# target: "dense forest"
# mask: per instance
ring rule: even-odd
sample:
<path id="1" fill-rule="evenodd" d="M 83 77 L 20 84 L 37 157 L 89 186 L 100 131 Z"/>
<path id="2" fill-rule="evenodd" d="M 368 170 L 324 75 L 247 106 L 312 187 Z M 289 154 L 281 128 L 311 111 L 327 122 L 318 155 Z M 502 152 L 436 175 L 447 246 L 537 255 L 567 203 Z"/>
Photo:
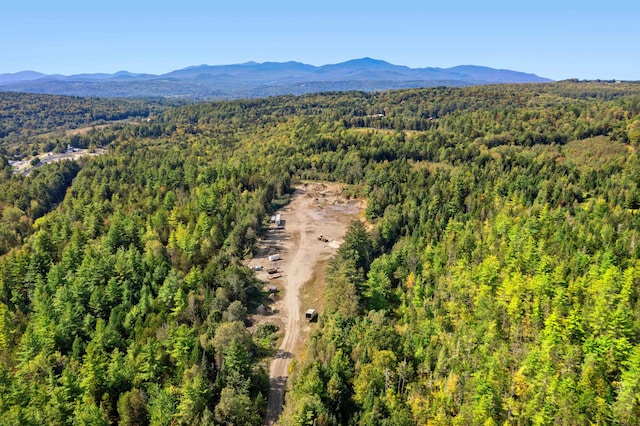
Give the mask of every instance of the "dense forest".
<path id="1" fill-rule="evenodd" d="M 267 214 L 285 201 L 299 179 L 342 181 L 367 201 L 366 223 L 354 222 L 328 268 L 320 322 L 294 368 L 281 425 L 548 424 L 638 424 L 640 413 L 640 185 L 640 84 L 567 81 L 549 84 L 416 89 L 375 93 L 333 93 L 197 104 L 167 109 L 150 122 L 130 123 L 67 137 L 72 146 L 106 146 L 106 154 L 86 160 L 44 166 L 28 176 L 13 175 L 5 156 L 0 181 L 0 412 L 4 424 L 214 424 L 261 425 L 269 383 L 264 369 L 278 331 L 267 327 L 248 332 L 247 316 L 263 296 L 260 284 L 242 263 L 264 230 Z M 25 94 L 25 103 L 38 102 Z"/>
<path id="2" fill-rule="evenodd" d="M 66 130 L 90 126 L 98 126 L 109 123 L 127 120 L 137 120 L 158 114 L 170 107 L 185 103 L 174 100 L 156 99 L 139 100 L 135 99 L 106 99 L 7 92 L 0 92 L 0 154 L 13 158 L 17 158 L 37 152 L 49 152 L 62 145 L 61 141 L 67 134 Z"/>

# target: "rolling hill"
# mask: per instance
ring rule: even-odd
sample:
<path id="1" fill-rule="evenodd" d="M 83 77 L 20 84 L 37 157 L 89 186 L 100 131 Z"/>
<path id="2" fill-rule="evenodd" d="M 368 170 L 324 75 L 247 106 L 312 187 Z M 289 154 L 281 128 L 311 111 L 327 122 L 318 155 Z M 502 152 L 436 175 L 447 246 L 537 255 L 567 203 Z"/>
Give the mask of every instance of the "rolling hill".
<path id="1" fill-rule="evenodd" d="M 366 91 L 436 86 L 462 86 L 504 83 L 536 83 L 552 81 L 533 74 L 468 65 L 445 68 L 411 68 L 369 58 L 362 58 L 335 64 L 315 66 L 292 61 L 283 63 L 275 62 L 192 66 L 160 75 L 138 74 L 122 71 L 112 74 L 46 75 L 31 71 L 25 71 L 13 74 L 0 74 L 0 90 L 36 93 L 107 97 L 178 97 L 198 99 L 216 98 L 220 99 L 249 98 L 288 94 L 301 94 L 314 92 L 359 90 Z"/>

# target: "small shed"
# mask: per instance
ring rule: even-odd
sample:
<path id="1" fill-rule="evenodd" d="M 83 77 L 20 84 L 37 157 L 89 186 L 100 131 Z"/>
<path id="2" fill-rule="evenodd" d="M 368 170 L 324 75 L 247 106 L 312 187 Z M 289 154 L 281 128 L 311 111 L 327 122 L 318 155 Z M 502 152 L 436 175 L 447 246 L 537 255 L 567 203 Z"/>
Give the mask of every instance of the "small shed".
<path id="1" fill-rule="evenodd" d="M 314 309 L 308 309 L 305 314 L 305 319 L 310 322 L 314 322 L 317 320 L 318 316 L 318 314 L 316 310 Z"/>

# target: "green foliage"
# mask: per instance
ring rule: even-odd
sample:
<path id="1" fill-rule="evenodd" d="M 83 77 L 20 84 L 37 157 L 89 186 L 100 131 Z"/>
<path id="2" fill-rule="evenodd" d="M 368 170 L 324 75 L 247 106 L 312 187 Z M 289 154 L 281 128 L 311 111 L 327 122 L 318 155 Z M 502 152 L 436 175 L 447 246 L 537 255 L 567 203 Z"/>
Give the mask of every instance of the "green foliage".
<path id="1" fill-rule="evenodd" d="M 52 150 L 63 144 L 108 146 L 107 154 L 84 161 L 44 165 L 27 177 L 13 176 L 3 156 L 0 173 L 0 416 L 6 424 L 259 424 L 265 408 L 265 372 L 255 366 L 273 330 L 261 329 L 252 337 L 245 324 L 247 312 L 260 295 L 252 272 L 241 264 L 263 231 L 264 216 L 284 198 L 298 179 L 327 179 L 352 184 L 347 193 L 367 198 L 366 223 L 354 221 L 327 271 L 323 315 L 302 362 L 296 363 L 282 424 L 633 424 L 638 415 L 638 377 L 640 250 L 640 175 L 634 139 L 640 107 L 638 84 L 558 82 L 554 84 L 422 89 L 379 93 L 339 93 L 198 104 L 170 109 L 150 122 L 116 126 L 56 141 L 54 136 L 38 139 Z M 68 99 L 61 113 L 75 105 L 119 110 L 124 104 L 105 105 L 96 100 Z M 6 94 L 24 112 L 48 99 Z M 86 123 L 87 111 L 79 110 L 61 119 L 68 126 Z M 20 112 L 11 132 L 29 131 Z M 153 107 L 138 100 L 126 108 Z M 49 127 L 45 114 L 37 128 Z M 51 121 L 59 113 L 48 105 Z"/>
<path id="2" fill-rule="evenodd" d="M 638 113 L 637 96 L 613 101 L 588 101 L 589 96 L 565 82 L 540 95 L 546 101 L 527 97 L 525 89 L 514 93 L 498 87 L 498 99 L 487 108 L 464 107 L 440 118 L 432 129 L 398 138 L 385 137 L 392 155 L 371 159 L 363 166 L 368 218 L 374 223 L 367 251 L 351 231 L 328 269 L 323 320 L 294 376 L 283 419 L 286 425 L 333 419 L 339 424 L 520 424 L 633 423 L 638 416 L 634 353 L 638 346 L 637 252 L 638 218 L 636 208 L 637 158 L 624 133 Z M 402 157 L 407 141 L 421 142 L 420 157 Z M 362 157 L 382 132 L 374 132 L 354 150 Z M 482 97 L 492 91 L 484 88 L 469 90 Z M 607 116 L 600 128 L 586 124 Z M 343 365 L 333 363 L 337 356 L 346 361 Z M 501 105 L 509 98 L 513 105 Z"/>
<path id="3" fill-rule="evenodd" d="M 227 387 L 222 390 L 220 400 L 215 409 L 215 418 L 217 422 L 231 426 L 236 426 L 245 425 L 249 426 L 262 424 L 262 420 L 255 410 L 254 404 L 246 394 L 238 392 L 232 388 Z"/>
<path id="4" fill-rule="evenodd" d="M 130 391 L 121 394 L 118 400 L 118 406 L 119 424 L 124 426 L 141 425 L 145 425 L 149 424 L 147 410 L 147 399 L 146 395 L 143 391 L 134 388 Z"/>
<path id="5" fill-rule="evenodd" d="M 93 126 L 115 121 L 148 116 L 166 109 L 169 102 L 156 100 L 110 99 L 86 98 L 67 96 L 5 92 L 0 92 L 0 150 L 5 149 L 11 153 L 21 154 L 31 153 L 33 145 L 40 146 L 42 152 L 59 151 L 66 149 L 67 144 L 60 141 L 71 142 L 70 138 L 65 138 L 65 130 L 91 125 Z"/>

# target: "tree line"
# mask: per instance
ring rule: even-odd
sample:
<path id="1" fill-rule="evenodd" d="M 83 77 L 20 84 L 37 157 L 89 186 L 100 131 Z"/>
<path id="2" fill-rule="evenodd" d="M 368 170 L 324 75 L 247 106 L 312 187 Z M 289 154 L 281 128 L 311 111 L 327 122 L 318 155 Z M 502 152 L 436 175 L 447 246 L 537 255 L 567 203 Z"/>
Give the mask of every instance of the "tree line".
<path id="1" fill-rule="evenodd" d="M 247 317 L 263 297 L 260 284 L 242 264 L 264 229 L 265 218 L 300 179 L 325 179 L 346 183 L 351 193 L 366 198 L 368 227 L 355 221 L 328 267 L 320 324 L 292 376 L 282 424 L 573 424 L 577 423 L 634 424 L 640 413 L 638 390 L 640 365 L 638 283 L 640 176 L 636 150 L 640 141 L 640 88 L 637 84 L 562 82 L 553 84 L 416 89 L 378 93 L 334 93 L 198 104 L 169 109 L 152 122 L 107 129 L 76 136 L 75 145 L 106 145 L 107 154 L 86 161 L 45 167 L 31 177 L 11 176 L 5 164 L 1 205 L 4 252 L 0 264 L 0 413 L 7 424 L 80 423 L 103 424 L 261 424 L 268 386 L 265 370 L 275 330 L 263 328 L 248 332 Z"/>

